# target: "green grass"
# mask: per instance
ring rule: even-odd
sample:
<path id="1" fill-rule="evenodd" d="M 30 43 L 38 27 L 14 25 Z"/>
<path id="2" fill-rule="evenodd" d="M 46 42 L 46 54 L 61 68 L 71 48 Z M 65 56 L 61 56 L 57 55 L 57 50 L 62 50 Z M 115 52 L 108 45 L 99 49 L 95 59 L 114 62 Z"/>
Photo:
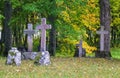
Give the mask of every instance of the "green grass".
<path id="1" fill-rule="evenodd" d="M 111 51 L 112 57 L 118 59 L 120 59 L 120 48 L 112 48 Z"/>
<path id="2" fill-rule="evenodd" d="M 73 57 L 69 58 L 59 58 L 61 57 L 57 58 L 53 57 L 51 58 L 52 64 L 48 66 L 37 66 L 33 64 L 33 61 L 27 60 L 22 61 L 22 65 L 21 66 L 9 65 L 5 65 L 5 58 L 0 58 L 0 78 L 120 78 L 120 60 L 110 60 L 99 58 L 71 58 Z"/>
<path id="3" fill-rule="evenodd" d="M 22 61 L 22 62 L 21 66 L 9 65 L 5 65 L 6 58 L 0 57 L 0 78 L 120 78 L 120 49 L 111 49 L 112 55 L 112 56 L 117 59 L 106 60 L 108 59 L 98 58 L 80 58 L 68 57 L 70 58 L 62 57 L 51 57 L 51 60 L 52 64 L 48 66 L 38 66 L 34 65 L 34 61 L 26 60 Z"/>

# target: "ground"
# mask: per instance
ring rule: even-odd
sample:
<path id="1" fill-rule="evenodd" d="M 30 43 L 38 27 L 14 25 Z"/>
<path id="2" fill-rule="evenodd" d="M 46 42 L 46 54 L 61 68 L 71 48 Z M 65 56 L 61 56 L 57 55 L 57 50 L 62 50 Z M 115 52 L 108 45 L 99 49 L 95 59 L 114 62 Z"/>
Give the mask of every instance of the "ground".
<path id="1" fill-rule="evenodd" d="M 9 65 L 5 65 L 5 58 L 0 58 L 0 78 L 120 78 L 120 60 L 111 59 L 111 60 L 99 58 L 72 58 L 74 57 L 68 58 L 57 57 L 53 57 L 51 58 L 52 64 L 48 66 L 40 66 L 34 65 L 34 61 L 26 60 L 22 61 L 22 65 L 21 66 Z"/>
<path id="2" fill-rule="evenodd" d="M 36 65 L 35 66 L 34 61 L 30 60 L 26 60 L 22 61 L 22 62 L 21 66 L 9 65 L 5 65 L 6 58 L 4 57 L 0 57 L 0 78 L 120 78 L 120 49 L 114 49 L 116 48 L 112 49 L 111 48 L 112 57 L 114 58 L 110 59 L 96 58 L 82 58 L 66 57 L 51 57 L 51 65 L 46 66 L 42 66 Z"/>

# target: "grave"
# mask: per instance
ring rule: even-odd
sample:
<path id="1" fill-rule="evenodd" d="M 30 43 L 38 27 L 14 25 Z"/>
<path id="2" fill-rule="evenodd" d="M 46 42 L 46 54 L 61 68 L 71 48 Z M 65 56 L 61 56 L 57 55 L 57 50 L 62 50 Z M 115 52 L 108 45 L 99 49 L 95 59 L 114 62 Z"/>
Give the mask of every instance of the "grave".
<path id="1" fill-rule="evenodd" d="M 104 28 L 104 26 L 101 26 L 101 30 L 96 32 L 98 33 L 96 34 L 100 34 L 100 51 L 104 51 L 104 35 L 109 33 L 107 32 L 109 31 L 105 31 Z"/>
<path id="2" fill-rule="evenodd" d="M 24 30 L 24 34 L 27 34 L 27 39 L 28 47 L 28 51 L 26 52 L 22 52 L 22 60 L 25 59 L 31 59 L 31 60 L 35 59 L 35 58 L 37 54 L 37 52 L 32 52 L 33 46 L 33 33 L 34 35 L 36 31 L 32 29 L 34 28 L 33 27 L 31 23 L 28 24 L 28 29 Z"/>
<path id="3" fill-rule="evenodd" d="M 6 64 L 9 65 L 14 64 L 15 63 L 18 67 L 21 63 L 21 52 L 18 51 L 16 47 L 13 47 L 9 50 L 7 59 Z"/>
<path id="4" fill-rule="evenodd" d="M 40 28 L 41 32 L 41 44 L 40 48 L 41 56 L 38 63 L 41 65 L 49 65 L 50 63 L 50 55 L 48 51 L 46 51 L 46 29 L 51 29 L 51 25 L 47 25 L 46 22 L 46 18 L 42 18 L 41 21 L 41 25 L 37 26 L 36 29 L 39 30 Z"/>
<path id="5" fill-rule="evenodd" d="M 75 57 L 85 57 L 86 56 L 86 52 L 84 48 L 82 46 L 82 41 L 81 39 L 79 44 L 76 44 L 76 50 L 74 56 Z"/>
<path id="6" fill-rule="evenodd" d="M 100 50 L 95 53 L 96 58 L 97 57 L 101 56 L 99 57 L 105 57 L 104 54 L 105 56 L 104 52 L 105 54 L 104 49 L 104 35 L 109 33 L 107 32 L 109 31 L 105 31 L 104 29 L 104 26 L 101 26 L 101 29 L 95 33 L 100 34 Z"/>
<path id="7" fill-rule="evenodd" d="M 31 23 L 28 24 L 28 29 L 24 30 L 24 34 L 27 34 L 27 38 L 28 48 L 28 52 L 32 52 L 33 44 L 33 35 L 35 32 L 35 30 L 33 30 L 33 27 Z"/>

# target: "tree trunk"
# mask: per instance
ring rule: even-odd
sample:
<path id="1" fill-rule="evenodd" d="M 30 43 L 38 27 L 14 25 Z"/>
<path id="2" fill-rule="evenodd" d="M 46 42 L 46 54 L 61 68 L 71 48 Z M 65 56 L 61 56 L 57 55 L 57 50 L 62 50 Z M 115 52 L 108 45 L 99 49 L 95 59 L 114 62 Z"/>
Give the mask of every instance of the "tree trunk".
<path id="1" fill-rule="evenodd" d="M 49 46 L 49 51 L 51 56 L 55 56 L 56 48 L 56 30 L 54 25 L 55 19 L 55 17 L 53 16 L 49 16 L 49 18 L 48 18 L 50 22 L 52 25 L 52 30 L 51 28 L 50 33 Z"/>
<path id="2" fill-rule="evenodd" d="M 105 30 L 109 32 L 108 34 L 105 34 L 104 42 L 105 48 L 104 46 L 104 51 L 102 52 L 106 52 L 101 54 L 104 54 L 103 57 L 111 57 L 110 50 L 110 25 L 111 21 L 110 8 L 110 4 L 109 0 L 100 0 L 100 25 L 103 26 L 104 26 Z"/>
<path id="3" fill-rule="evenodd" d="M 8 54 L 8 52 L 12 45 L 12 32 L 11 31 L 9 22 L 10 22 L 12 11 L 12 7 L 10 2 L 9 1 L 5 1 L 4 8 L 4 16 L 5 18 L 3 22 L 3 33 L 4 37 L 3 41 L 5 46 L 4 55 L 5 56 L 9 55 Z"/>

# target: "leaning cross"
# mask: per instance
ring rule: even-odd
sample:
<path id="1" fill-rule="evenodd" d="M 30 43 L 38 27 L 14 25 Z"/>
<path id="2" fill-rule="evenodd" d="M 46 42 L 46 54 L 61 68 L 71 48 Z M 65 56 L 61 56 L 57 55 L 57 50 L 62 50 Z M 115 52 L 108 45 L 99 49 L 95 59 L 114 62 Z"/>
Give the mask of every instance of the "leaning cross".
<path id="1" fill-rule="evenodd" d="M 33 41 L 32 34 L 36 33 L 35 32 L 35 30 L 33 30 L 32 25 L 30 22 L 28 25 L 28 29 L 24 30 L 24 34 L 25 34 L 29 35 L 27 37 L 28 49 L 29 52 L 32 52 L 33 45 Z"/>
<path id="2" fill-rule="evenodd" d="M 40 51 L 42 52 L 46 51 L 46 29 L 51 29 L 51 25 L 47 25 L 46 22 L 46 18 L 42 18 L 41 21 L 41 25 L 37 26 L 36 29 L 41 29 L 41 44 Z"/>
<path id="3" fill-rule="evenodd" d="M 104 51 L 104 35 L 109 33 L 107 32 L 109 31 L 105 31 L 104 28 L 104 26 L 101 26 L 101 30 L 96 32 L 98 33 L 96 34 L 100 34 L 100 51 Z"/>

